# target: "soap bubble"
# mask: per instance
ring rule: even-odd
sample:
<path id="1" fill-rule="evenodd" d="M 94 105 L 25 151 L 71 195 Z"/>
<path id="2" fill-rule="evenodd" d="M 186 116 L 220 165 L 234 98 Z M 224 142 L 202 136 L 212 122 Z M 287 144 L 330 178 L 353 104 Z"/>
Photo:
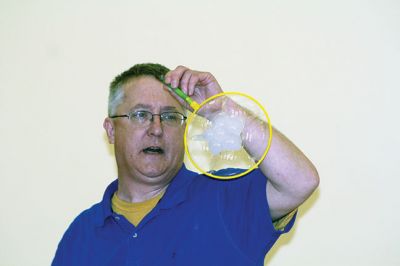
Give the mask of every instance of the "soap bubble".
<path id="1" fill-rule="evenodd" d="M 211 119 L 211 126 L 207 128 L 201 136 L 208 144 L 209 149 L 213 155 L 217 155 L 222 152 L 227 151 L 239 151 L 242 147 L 242 142 L 241 135 L 244 125 L 243 119 L 239 119 L 225 113 L 221 112 Z"/>
<path id="2" fill-rule="evenodd" d="M 264 158 L 269 147 L 271 139 L 266 138 L 268 143 L 264 143 L 265 147 L 265 152 L 261 155 L 251 156 L 246 150 L 244 145 L 252 142 L 255 134 L 268 136 L 268 132 L 273 130 L 270 125 L 268 116 L 266 112 L 259 103 L 249 96 L 239 93 L 225 93 L 203 104 L 199 110 L 189 116 L 187 127 L 185 133 L 185 139 L 186 151 L 191 163 L 200 171 L 213 177 L 224 179 L 229 179 L 229 177 L 212 175 L 217 171 L 228 168 L 233 168 L 246 170 L 255 168 L 260 161 Z M 248 131 L 249 124 L 253 124 L 257 123 L 257 132 Z M 220 107 L 215 110 L 215 106 Z"/>

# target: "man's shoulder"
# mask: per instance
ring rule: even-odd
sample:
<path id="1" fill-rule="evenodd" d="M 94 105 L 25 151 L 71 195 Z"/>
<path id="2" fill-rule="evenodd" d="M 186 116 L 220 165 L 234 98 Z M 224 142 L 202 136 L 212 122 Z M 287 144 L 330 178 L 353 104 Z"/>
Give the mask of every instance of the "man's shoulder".
<path id="1" fill-rule="evenodd" d="M 82 211 L 77 217 L 83 220 L 89 220 L 94 218 L 98 216 L 102 213 L 102 204 L 103 203 L 99 202 L 92 205 L 92 206 Z"/>
<path id="2" fill-rule="evenodd" d="M 84 210 L 77 216 L 72 223 L 73 225 L 82 226 L 99 226 L 103 225 L 105 218 L 112 214 L 111 209 L 111 198 L 115 191 L 117 190 L 118 182 L 119 181 L 115 180 L 109 184 L 104 192 L 103 197 L 101 201 L 92 205 L 91 207 Z"/>
<path id="3" fill-rule="evenodd" d="M 101 202 L 99 202 L 84 210 L 79 214 L 75 217 L 70 226 L 69 230 L 74 230 L 72 231 L 79 230 L 85 230 L 89 227 L 92 227 L 99 224 L 102 213 L 103 212 Z"/>

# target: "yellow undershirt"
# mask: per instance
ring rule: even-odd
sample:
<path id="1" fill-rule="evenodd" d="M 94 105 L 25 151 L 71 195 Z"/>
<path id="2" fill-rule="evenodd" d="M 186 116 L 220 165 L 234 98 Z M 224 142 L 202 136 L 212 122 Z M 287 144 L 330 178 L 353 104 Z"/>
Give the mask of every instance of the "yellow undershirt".
<path id="1" fill-rule="evenodd" d="M 290 222 L 297 211 L 297 209 L 296 209 L 291 212 L 287 214 L 279 219 L 273 222 L 274 228 L 277 230 L 283 231 L 285 229 L 286 225 Z"/>
<path id="2" fill-rule="evenodd" d="M 136 226 L 137 226 L 144 217 L 153 209 L 164 194 L 165 190 L 164 192 L 148 200 L 141 202 L 134 203 L 128 202 L 122 200 L 118 197 L 116 191 L 111 199 L 112 209 L 114 212 L 124 216 L 129 222 Z"/>

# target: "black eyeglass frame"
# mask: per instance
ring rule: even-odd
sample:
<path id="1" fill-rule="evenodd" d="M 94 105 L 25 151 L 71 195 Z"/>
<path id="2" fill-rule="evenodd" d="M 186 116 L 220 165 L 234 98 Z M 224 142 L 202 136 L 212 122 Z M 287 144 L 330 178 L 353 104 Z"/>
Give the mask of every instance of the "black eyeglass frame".
<path id="1" fill-rule="evenodd" d="M 134 121 L 131 118 L 133 115 L 134 114 L 139 112 L 149 114 L 152 116 L 150 120 L 148 121 L 153 122 L 154 120 L 154 116 L 159 116 L 161 122 L 165 121 L 165 118 L 163 118 L 164 115 L 169 114 L 178 114 L 182 116 L 182 119 L 179 120 L 181 120 L 180 125 L 184 124 L 182 123 L 188 118 L 180 112 L 170 111 L 163 112 L 159 114 L 154 114 L 149 111 L 143 110 L 139 110 L 141 111 L 134 111 L 127 113 L 129 114 L 119 115 L 109 116 L 109 118 L 121 118 L 125 117 L 129 119 L 130 121 Z M 168 122 L 167 123 L 168 125 Z"/>

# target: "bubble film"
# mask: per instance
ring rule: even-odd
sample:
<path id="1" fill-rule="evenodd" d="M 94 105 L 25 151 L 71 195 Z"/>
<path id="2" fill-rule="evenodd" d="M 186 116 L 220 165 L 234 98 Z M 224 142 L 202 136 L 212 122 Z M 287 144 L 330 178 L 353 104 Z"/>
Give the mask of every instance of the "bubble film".
<path id="1" fill-rule="evenodd" d="M 219 170 L 227 168 L 233 168 L 247 170 L 255 167 L 257 162 L 265 156 L 264 152 L 253 153 L 252 157 L 250 154 L 253 146 L 264 151 L 268 150 L 269 134 L 268 114 L 259 106 L 261 105 L 245 95 L 232 93 L 222 95 L 204 104 L 194 113 L 190 115 L 185 133 L 186 144 L 187 152 L 192 162 L 201 172 L 214 174 Z M 225 175 L 220 177 L 224 179 Z"/>

